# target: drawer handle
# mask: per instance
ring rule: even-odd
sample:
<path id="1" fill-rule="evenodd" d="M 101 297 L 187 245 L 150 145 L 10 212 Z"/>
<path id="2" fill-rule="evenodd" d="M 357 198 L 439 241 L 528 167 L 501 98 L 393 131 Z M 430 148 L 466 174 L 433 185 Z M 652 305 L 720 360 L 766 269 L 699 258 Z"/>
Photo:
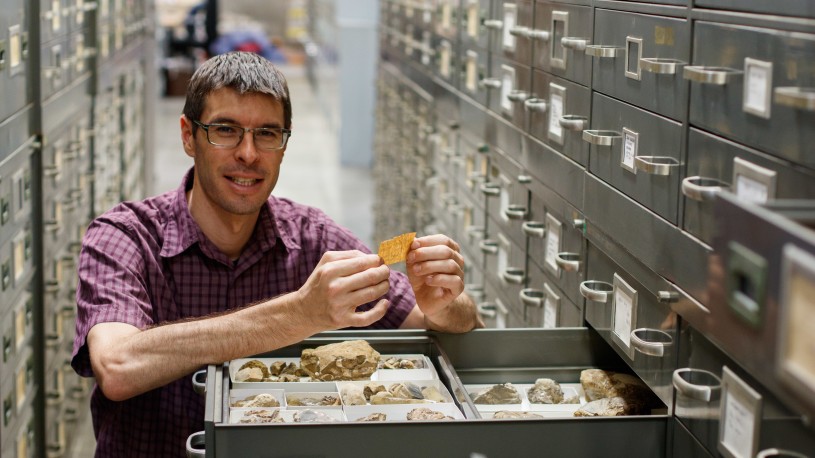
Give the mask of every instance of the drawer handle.
<path id="1" fill-rule="evenodd" d="M 782 457 L 795 458 L 809 458 L 805 455 L 797 452 L 786 450 L 774 448 L 770 448 L 761 451 L 756 454 L 756 458 Z"/>
<path id="2" fill-rule="evenodd" d="M 586 48 L 586 54 L 593 57 L 604 58 L 615 58 L 620 56 L 625 53 L 625 49 L 620 47 L 615 46 L 599 45 L 588 45 Z"/>
<path id="3" fill-rule="evenodd" d="M 469 225 L 465 230 L 466 233 L 469 238 L 478 237 L 478 238 L 482 238 L 485 236 L 486 232 L 484 228 L 472 225 Z"/>
<path id="4" fill-rule="evenodd" d="M 501 189 L 499 185 L 488 183 L 480 185 L 480 189 L 483 194 L 487 196 L 497 196 L 501 194 Z"/>
<path id="5" fill-rule="evenodd" d="M 776 103 L 793 108 L 809 111 L 815 111 L 815 87 L 778 87 L 774 89 L 775 99 Z"/>
<path id="6" fill-rule="evenodd" d="M 717 179 L 698 176 L 693 176 L 683 179 L 681 189 L 684 196 L 690 199 L 701 202 L 708 202 L 713 201 L 717 194 L 729 188 L 729 184 Z"/>
<path id="7" fill-rule="evenodd" d="M 737 77 L 741 76 L 743 72 L 739 70 L 723 67 L 691 66 L 685 66 L 683 72 L 683 77 L 688 80 L 704 84 L 721 85 L 726 85 Z"/>
<path id="8" fill-rule="evenodd" d="M 479 88 L 496 89 L 501 88 L 502 84 L 501 80 L 494 78 L 486 78 L 481 80 L 480 80 L 478 84 Z"/>
<path id="9" fill-rule="evenodd" d="M 532 176 L 528 175 L 518 175 L 517 180 L 519 183 L 524 184 L 528 184 L 532 182 Z"/>
<path id="10" fill-rule="evenodd" d="M 528 99 L 524 103 L 524 108 L 528 111 L 539 113 L 544 113 L 548 111 L 548 102 L 543 99 L 533 97 Z"/>
<path id="11" fill-rule="evenodd" d="M 531 29 L 529 27 L 521 26 L 516 26 L 510 27 L 509 34 L 516 37 L 530 38 Z"/>
<path id="12" fill-rule="evenodd" d="M 507 94 L 507 99 L 515 103 L 523 102 L 530 97 L 529 93 L 519 90 L 514 90 Z"/>
<path id="13" fill-rule="evenodd" d="M 523 288 L 519 293 L 519 297 L 522 302 L 525 306 L 529 306 L 542 307 L 543 305 L 544 291 L 532 288 Z"/>
<path id="14" fill-rule="evenodd" d="M 600 303 L 607 303 L 609 296 L 614 290 L 614 286 L 608 282 L 588 280 L 581 283 L 579 288 L 582 296 L 588 300 Z"/>
<path id="15" fill-rule="evenodd" d="M 621 134 L 619 132 L 608 130 L 584 130 L 582 136 L 583 140 L 591 144 L 601 146 L 612 146 L 617 141 L 622 138 Z"/>
<path id="16" fill-rule="evenodd" d="M 567 272 L 578 272 L 580 265 L 580 254 L 571 252 L 559 252 L 555 257 L 555 262 L 559 268 Z"/>
<path id="17" fill-rule="evenodd" d="M 509 267 L 501 273 L 501 278 L 506 282 L 510 284 L 519 285 L 524 283 L 525 277 L 525 273 L 523 269 L 516 268 L 512 267 Z"/>
<path id="18" fill-rule="evenodd" d="M 503 210 L 504 215 L 508 218 L 514 220 L 520 220 L 525 219 L 528 213 L 527 208 L 519 205 L 510 205 L 509 207 Z"/>
<path id="19" fill-rule="evenodd" d="M 672 377 L 672 383 L 678 393 L 695 400 L 706 402 L 710 402 L 718 398 L 721 387 L 721 380 L 718 376 L 711 372 L 704 370 L 688 368 L 681 368 L 674 371 Z"/>
<path id="20" fill-rule="evenodd" d="M 488 254 L 497 254 L 498 250 L 498 244 L 491 240 L 484 240 L 479 243 L 479 248 L 483 253 Z"/>
<path id="21" fill-rule="evenodd" d="M 497 315 L 497 309 L 496 304 L 487 302 L 477 304 L 477 310 L 480 315 L 487 318 L 495 318 Z"/>
<path id="22" fill-rule="evenodd" d="M 187 440 L 186 445 L 186 454 L 187 458 L 205 458 L 206 454 L 206 450 L 205 446 L 206 442 L 205 435 L 205 431 L 200 431 L 190 435 Z"/>
<path id="23" fill-rule="evenodd" d="M 193 390 L 198 394 L 202 395 L 206 393 L 206 378 L 207 372 L 206 368 L 201 370 L 197 371 L 192 375 L 191 380 L 193 386 Z"/>
<path id="24" fill-rule="evenodd" d="M 679 167 L 679 162 L 675 159 L 671 157 L 653 156 L 635 156 L 635 166 L 637 170 L 653 175 L 662 176 L 667 176 L 671 174 L 672 170 Z"/>
<path id="25" fill-rule="evenodd" d="M 479 172 L 472 172 L 466 177 L 470 180 L 476 181 L 480 181 L 484 179 L 485 175 L 483 173 Z"/>
<path id="26" fill-rule="evenodd" d="M 481 285 L 473 284 L 465 284 L 465 292 L 477 303 L 483 300 L 485 293 Z"/>
<path id="27" fill-rule="evenodd" d="M 642 70 L 655 74 L 674 75 L 677 73 L 677 69 L 687 64 L 686 62 L 680 60 L 667 58 L 640 58 L 640 66 Z"/>
<path id="28" fill-rule="evenodd" d="M 544 238 L 545 236 L 545 224 L 541 222 L 533 221 L 527 221 L 522 224 L 522 229 L 525 234 L 531 237 Z"/>
<path id="29" fill-rule="evenodd" d="M 567 130 L 580 132 L 588 125 L 588 120 L 586 117 L 577 115 L 562 115 L 558 120 L 559 125 Z"/>
<path id="30" fill-rule="evenodd" d="M 503 21 L 495 19 L 489 19 L 491 20 L 487 20 L 483 21 L 483 25 L 489 29 L 494 30 L 499 30 L 503 28 Z"/>
<path id="31" fill-rule="evenodd" d="M 570 49 L 574 51 L 581 52 L 585 51 L 587 47 L 590 43 L 589 39 L 577 37 L 562 37 L 561 40 L 561 45 L 565 48 Z"/>
<path id="32" fill-rule="evenodd" d="M 57 390 L 50 390 L 46 391 L 46 405 L 51 406 L 58 405 L 63 403 L 65 398 L 63 389 Z"/>
<path id="33" fill-rule="evenodd" d="M 672 336 L 666 332 L 656 329 L 640 328 L 632 331 L 630 335 L 632 344 L 635 349 L 641 353 L 652 356 L 659 357 L 663 357 L 665 352 L 666 347 L 672 346 L 673 342 Z"/>
<path id="34" fill-rule="evenodd" d="M 536 29 L 531 29 L 528 34 L 528 37 L 531 39 L 546 42 L 550 40 L 551 35 L 549 31 Z"/>

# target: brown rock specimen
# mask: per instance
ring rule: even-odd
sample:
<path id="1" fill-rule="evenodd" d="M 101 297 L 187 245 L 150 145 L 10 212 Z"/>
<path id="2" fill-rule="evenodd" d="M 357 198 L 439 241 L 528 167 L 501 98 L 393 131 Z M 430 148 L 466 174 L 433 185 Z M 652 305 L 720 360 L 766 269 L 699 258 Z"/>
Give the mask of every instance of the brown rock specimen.
<path id="1" fill-rule="evenodd" d="M 380 368 L 385 369 L 412 369 L 423 368 L 424 364 L 420 361 L 415 359 L 390 357 L 384 361 L 380 364 Z"/>
<path id="2" fill-rule="evenodd" d="M 540 415 L 528 412 L 518 411 L 498 411 L 494 413 L 493 419 L 543 419 L 544 417 Z"/>
<path id="3" fill-rule="evenodd" d="M 270 365 L 270 371 L 271 375 L 275 376 L 279 376 L 282 374 L 287 374 L 298 375 L 297 373 L 299 369 L 298 365 L 292 362 L 276 361 Z"/>
<path id="4" fill-rule="evenodd" d="M 556 381 L 546 378 L 537 379 L 533 387 L 529 389 L 527 393 L 529 402 L 533 403 L 548 404 L 558 404 L 563 402 L 564 395 L 561 387 Z"/>
<path id="5" fill-rule="evenodd" d="M 473 401 L 476 404 L 487 404 L 491 405 L 502 404 L 520 404 L 521 402 L 520 396 L 515 387 L 510 383 L 503 384 L 498 384 L 481 391 L 474 396 Z"/>
<path id="6" fill-rule="evenodd" d="M 374 382 L 365 384 L 363 391 L 363 394 L 366 400 L 370 400 L 371 397 L 375 394 L 383 391 L 387 391 L 386 387 L 382 384 Z"/>
<path id="7" fill-rule="evenodd" d="M 260 368 L 256 367 L 247 367 L 240 369 L 236 372 L 234 377 L 236 382 L 259 382 L 264 381 L 265 377 L 263 372 Z"/>
<path id="8" fill-rule="evenodd" d="M 580 417 L 611 416 L 635 415 L 641 413 L 642 404 L 632 404 L 622 397 L 611 397 L 609 398 L 604 398 L 589 402 L 576 411 L 573 416 Z"/>
<path id="9" fill-rule="evenodd" d="M 280 405 L 279 401 L 272 395 L 267 393 L 261 393 L 261 394 L 250 396 L 242 400 L 237 401 L 231 404 L 232 407 L 279 407 Z"/>
<path id="10" fill-rule="evenodd" d="M 406 415 L 407 420 L 412 421 L 442 420 L 454 420 L 454 417 L 448 416 L 441 412 L 435 411 L 425 407 L 421 407 L 412 410 Z"/>
<path id="11" fill-rule="evenodd" d="M 649 399 L 652 395 L 650 389 L 638 378 L 629 374 L 606 371 L 599 369 L 586 369 L 581 372 L 580 378 L 580 382 L 585 393 L 586 397 L 589 401 L 618 396 L 623 397 L 630 400 L 634 398 Z"/>
<path id="12" fill-rule="evenodd" d="M 321 397 L 313 396 L 305 396 L 287 395 L 287 404 L 290 406 L 340 406 L 340 400 L 338 396 L 326 395 Z"/>
<path id="13" fill-rule="evenodd" d="M 379 413 L 377 412 L 360 418 L 355 421 L 365 422 L 384 421 L 388 420 L 387 419 L 387 415 L 383 413 Z"/>
<path id="14" fill-rule="evenodd" d="M 244 413 L 244 416 L 240 419 L 240 423 L 284 423 L 285 421 L 280 416 L 279 410 L 262 410 L 251 410 Z"/>
<path id="15" fill-rule="evenodd" d="M 383 391 L 375 394 L 370 398 L 370 404 L 374 405 L 393 404 L 412 404 L 425 403 L 426 401 L 422 399 L 418 399 L 402 397 L 397 397 L 387 391 Z"/>
<path id="16" fill-rule="evenodd" d="M 375 350 L 365 340 L 356 340 L 325 345 L 312 349 L 305 349 L 301 354 L 301 367 L 312 379 L 324 381 L 349 380 L 357 380 L 368 379 L 378 366 L 380 354 Z"/>

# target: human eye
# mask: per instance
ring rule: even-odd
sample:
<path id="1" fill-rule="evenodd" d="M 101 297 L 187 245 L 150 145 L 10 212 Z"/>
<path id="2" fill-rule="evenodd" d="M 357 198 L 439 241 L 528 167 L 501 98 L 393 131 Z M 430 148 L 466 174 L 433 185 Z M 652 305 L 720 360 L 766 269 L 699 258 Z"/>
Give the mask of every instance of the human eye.
<path id="1" fill-rule="evenodd" d="M 234 126 L 219 124 L 214 124 L 210 126 L 212 130 L 213 129 L 215 134 L 222 137 L 234 137 L 239 136 L 240 130 L 238 127 Z"/>
<path id="2" fill-rule="evenodd" d="M 255 132 L 256 136 L 266 139 L 276 139 L 280 138 L 281 134 L 280 129 L 274 128 L 258 128 Z"/>

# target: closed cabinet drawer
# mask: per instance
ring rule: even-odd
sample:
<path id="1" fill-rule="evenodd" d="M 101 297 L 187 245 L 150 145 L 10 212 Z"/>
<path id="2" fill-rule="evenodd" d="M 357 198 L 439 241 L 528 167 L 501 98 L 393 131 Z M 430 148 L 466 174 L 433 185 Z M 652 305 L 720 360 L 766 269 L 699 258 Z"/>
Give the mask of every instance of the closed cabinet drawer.
<path id="1" fill-rule="evenodd" d="M 524 106 L 524 102 L 531 97 L 532 85 L 531 80 L 532 76 L 531 69 L 527 66 L 508 59 L 502 59 L 494 55 L 493 59 L 492 74 L 498 85 L 496 90 L 490 90 L 489 106 L 491 110 L 521 129 L 526 129 L 526 116 Z"/>
<path id="2" fill-rule="evenodd" d="M 682 77 L 682 69 L 690 60 L 690 28 L 687 20 L 600 9 L 596 9 L 594 44 L 587 48 L 587 53 L 594 57 L 592 86 L 595 90 L 673 119 L 684 120 L 686 113 L 687 83 Z"/>
<path id="3" fill-rule="evenodd" d="M 588 145 L 581 139 L 582 131 L 588 127 L 591 108 L 591 92 L 588 88 L 535 69 L 532 79 L 532 98 L 525 100 L 525 107 L 529 121 L 529 133 L 562 154 L 584 166 L 588 164 Z"/>
<path id="4" fill-rule="evenodd" d="M 490 162 L 490 146 L 485 143 L 478 144 L 471 142 L 469 138 L 462 137 L 460 156 L 453 158 L 452 175 L 456 183 L 457 187 L 467 193 L 472 193 L 469 197 L 473 200 L 482 208 L 486 208 L 489 192 L 485 192 L 489 172 Z"/>
<path id="5" fill-rule="evenodd" d="M 493 42 L 493 52 L 527 67 L 532 66 L 532 31 L 534 27 L 533 0 L 524 0 L 504 1 L 498 0 L 495 4 L 498 10 L 497 19 L 501 21 L 501 35 Z"/>
<path id="6" fill-rule="evenodd" d="M 690 120 L 692 125 L 698 126 L 797 163 L 815 167 L 815 157 L 811 154 L 811 146 L 815 140 L 815 72 L 815 34 L 794 33 L 775 30 L 698 21 L 695 25 L 693 65 L 684 69 L 684 75 L 691 83 Z"/>
<path id="7" fill-rule="evenodd" d="M 490 93 L 500 91 L 500 81 L 496 75 L 490 75 L 491 69 L 489 66 L 489 52 L 485 49 L 470 47 L 463 47 L 461 51 L 458 75 L 459 88 L 462 92 L 483 106 L 487 105 Z"/>
<path id="8" fill-rule="evenodd" d="M 585 240 L 583 236 L 584 219 L 581 213 L 574 207 L 564 201 L 560 196 L 537 180 L 530 182 L 530 210 L 535 216 L 522 227 L 527 236 L 527 251 L 529 263 L 537 266 L 557 288 L 563 291 L 567 298 L 576 304 L 582 304 L 583 300 L 579 292 L 579 286 L 585 276 Z"/>
<path id="9" fill-rule="evenodd" d="M 457 39 L 461 16 L 461 12 L 458 0 L 438 0 L 436 3 L 436 10 L 434 24 L 436 34 L 448 40 L 452 43 Z"/>
<path id="10" fill-rule="evenodd" d="M 660 291 L 668 291 L 666 282 L 631 258 L 612 260 L 590 242 L 587 246 L 586 279 L 580 286 L 581 293 L 585 299 L 585 319 L 626 361 L 660 398 L 669 407 L 673 400 L 671 384 L 672 373 L 676 369 L 677 333 L 677 317 L 668 304 L 659 302 L 658 295 Z"/>
<path id="11" fill-rule="evenodd" d="M 682 148 L 682 124 L 613 99 L 595 92 L 592 111 L 592 129 L 584 131 L 583 140 L 591 146 L 589 171 L 625 194 L 672 223 L 676 224 L 678 215 L 678 193 L 681 180 Z"/>
<path id="12" fill-rule="evenodd" d="M 493 223 L 488 220 L 487 225 L 487 238 L 483 243 L 482 248 L 485 255 L 485 276 L 488 282 L 492 282 L 497 288 L 497 297 L 501 298 L 506 307 L 518 314 L 522 313 L 519 293 L 525 287 L 527 275 L 526 270 L 526 254 L 525 247 L 519 246 L 511 241 L 500 228 L 495 227 Z"/>
<path id="13" fill-rule="evenodd" d="M 743 199 L 761 204 L 773 199 L 815 199 L 815 173 L 761 152 L 743 146 L 723 138 L 691 127 L 688 141 L 687 176 L 683 181 L 682 190 L 684 201 L 684 228 L 708 244 L 712 244 L 714 233 L 714 207 L 713 200 L 718 192 L 727 190 Z"/>
<path id="14" fill-rule="evenodd" d="M 519 291 L 524 319 L 527 327 L 553 328 L 560 327 L 578 327 L 583 325 L 582 308 L 578 306 L 562 291 L 553 282 L 536 263 L 530 261 L 527 265 L 528 275 L 527 287 Z"/>
<path id="15" fill-rule="evenodd" d="M 810 0 L 778 0 L 770 2 L 762 0 L 694 0 L 694 6 L 701 7 L 749 12 L 764 13 L 815 18 L 815 6 Z"/>
<path id="16" fill-rule="evenodd" d="M 0 42 L 0 89 L 3 95 L 3 102 L 0 106 L 0 121 L 4 120 L 27 105 L 31 98 L 31 92 L 28 88 L 28 82 L 27 71 L 29 59 L 29 37 L 26 16 L 5 15 L 0 18 L 0 28 L 3 32 Z M 4 9 L 11 7 L 11 11 L 23 11 L 23 4 L 16 5 L 17 1 L 13 1 L 11 5 L 5 4 Z"/>
<path id="17" fill-rule="evenodd" d="M 484 293 L 482 302 L 477 302 L 477 309 L 487 328 L 494 328 L 501 329 L 509 327 L 510 312 L 503 299 L 498 297 L 498 289 L 493 282 L 485 279 L 484 284 Z"/>
<path id="18" fill-rule="evenodd" d="M 572 5 L 546 2 L 538 0 L 535 5 L 535 15 L 534 28 L 528 33 L 533 44 L 533 67 L 588 87 L 591 81 L 592 58 L 586 52 L 587 46 L 592 44 L 592 8 L 588 6 Z"/>
<path id="19" fill-rule="evenodd" d="M 460 207 L 460 215 L 455 218 L 457 239 L 463 251 L 469 254 L 473 260 L 477 262 L 479 266 L 483 266 L 484 253 L 481 248 L 482 243 L 486 237 L 486 211 L 484 207 L 471 198 L 470 193 L 459 191 L 457 194 L 458 204 Z"/>
<path id="20" fill-rule="evenodd" d="M 434 75 L 452 85 L 458 87 L 459 72 L 456 70 L 462 67 L 461 56 L 455 46 L 457 40 L 444 37 L 438 37 L 432 42 L 435 49 L 435 56 L 432 61 L 432 71 Z"/>
<path id="21" fill-rule="evenodd" d="M 462 0 L 460 4 L 461 14 L 459 26 L 462 46 L 466 48 L 477 48 L 486 53 L 489 49 L 490 38 L 499 27 L 491 21 L 493 20 L 490 0 Z"/>
<path id="22" fill-rule="evenodd" d="M 671 421 L 673 429 L 673 438 L 670 451 L 669 456 L 689 458 L 715 458 L 707 450 L 704 446 L 702 446 L 679 420 L 675 419 Z"/>
<path id="23" fill-rule="evenodd" d="M 488 196 L 487 213 L 490 220 L 494 224 L 517 245 L 525 248 L 526 236 L 523 230 L 523 223 L 530 219 L 529 198 L 527 185 L 531 179 L 523 170 L 519 164 L 497 151 L 491 158 L 488 180 L 483 189 Z"/>

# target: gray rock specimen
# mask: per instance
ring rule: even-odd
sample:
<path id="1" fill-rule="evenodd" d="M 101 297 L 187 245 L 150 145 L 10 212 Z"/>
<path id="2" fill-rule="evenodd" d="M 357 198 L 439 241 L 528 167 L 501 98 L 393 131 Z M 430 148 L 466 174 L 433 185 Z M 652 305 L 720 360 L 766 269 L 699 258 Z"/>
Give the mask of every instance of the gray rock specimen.
<path id="1" fill-rule="evenodd" d="M 284 423 L 285 421 L 280 416 L 279 410 L 259 410 L 252 410 L 244 412 L 243 417 L 238 421 L 241 423 Z"/>
<path id="2" fill-rule="evenodd" d="M 380 413 L 376 412 L 360 418 L 355 421 L 364 422 L 386 421 L 387 419 L 387 415 L 383 413 Z"/>
<path id="3" fill-rule="evenodd" d="M 312 379 L 324 381 L 349 380 L 359 380 L 368 379 L 378 366 L 381 355 L 364 340 L 356 340 L 354 341 L 346 341 L 303 350 L 301 354 L 301 367 Z"/>
<path id="4" fill-rule="evenodd" d="M 543 404 L 557 404 L 562 403 L 564 397 L 562 389 L 556 381 L 548 378 L 541 378 L 536 380 L 535 384 L 527 392 L 529 402 Z"/>
<path id="5" fill-rule="evenodd" d="M 506 383 L 504 384 L 498 384 L 483 390 L 476 394 L 473 398 L 473 402 L 476 404 L 486 404 L 490 405 L 503 404 L 520 404 L 521 400 L 520 396 L 515 387 L 510 383 Z"/>
<path id="6" fill-rule="evenodd" d="M 498 411 L 494 413 L 493 419 L 543 419 L 544 417 L 540 415 L 529 412 L 517 411 Z"/>
<path id="7" fill-rule="evenodd" d="M 442 420 L 454 420 L 454 417 L 448 416 L 441 412 L 435 411 L 425 407 L 421 407 L 412 410 L 406 415 L 407 420 L 412 421 Z"/>
<path id="8" fill-rule="evenodd" d="M 363 393 L 363 387 L 358 385 L 349 384 L 343 387 L 341 391 L 341 395 L 346 406 L 347 405 L 366 405 L 367 401 Z"/>
<path id="9" fill-rule="evenodd" d="M 300 423 L 318 423 L 335 422 L 336 420 L 325 413 L 309 409 L 306 409 L 295 412 L 293 417 L 295 422 Z"/>

